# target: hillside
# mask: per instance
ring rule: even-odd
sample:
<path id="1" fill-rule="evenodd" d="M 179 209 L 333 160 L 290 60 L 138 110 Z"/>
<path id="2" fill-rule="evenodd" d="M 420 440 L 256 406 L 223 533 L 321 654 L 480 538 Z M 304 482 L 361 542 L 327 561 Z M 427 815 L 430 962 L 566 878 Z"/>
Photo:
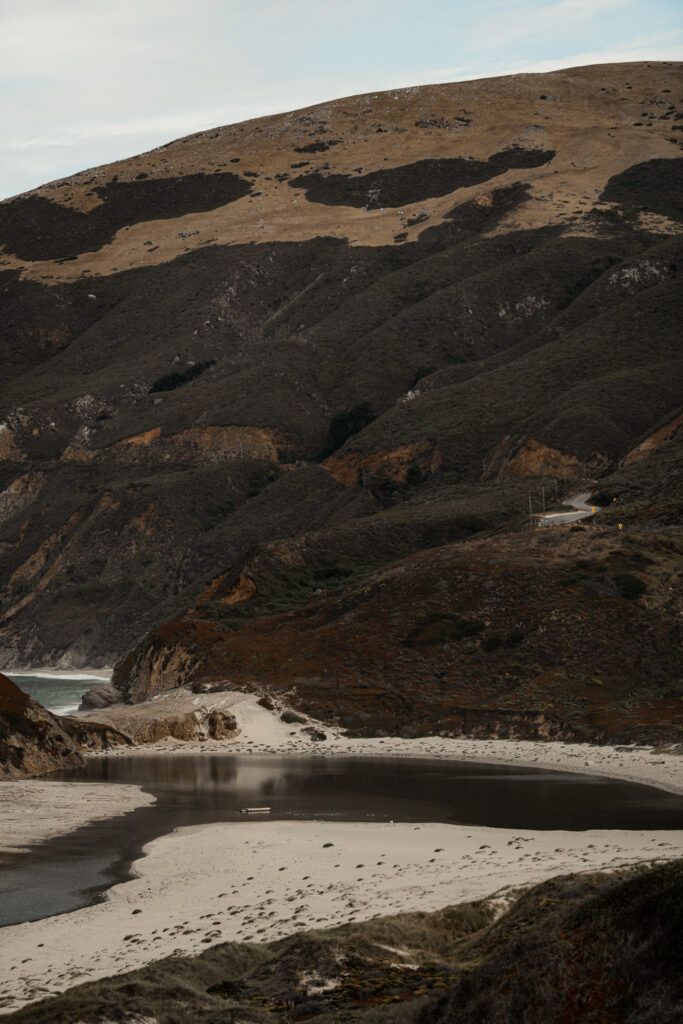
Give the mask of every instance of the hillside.
<path id="1" fill-rule="evenodd" d="M 251 620 L 300 607 L 319 590 L 341 587 L 402 558 L 437 581 L 459 552 L 432 554 L 441 545 L 523 526 L 530 492 L 539 512 L 542 487 L 561 496 L 586 475 L 618 494 L 620 519 L 669 531 L 680 510 L 680 435 L 681 80 L 677 64 L 612 65 L 401 90 L 352 98 L 194 135 L 125 161 L 89 170 L 0 204 L 0 355 L 6 369 L 0 416 L 0 653 L 4 665 L 104 666 L 124 656 L 148 633 L 179 617 L 235 644 L 233 605 Z M 639 700 L 664 699 L 672 668 L 667 638 L 659 637 L 634 684 Z M 646 609 L 608 592 L 591 597 L 605 644 L 612 600 L 631 610 L 648 637 L 656 632 Z M 499 615 L 459 594 L 456 619 Z M 558 639 L 547 647 L 547 672 L 556 672 L 567 652 Z M 491 621 L 495 636 L 536 628 L 523 614 L 523 624 Z M 398 648 L 381 654 L 393 689 Z M 321 676 L 319 671 L 291 667 L 277 677 Z M 575 600 L 553 580 L 550 601 Z M 509 556 L 493 546 L 490 573 Z M 510 598 L 500 573 L 500 609 Z M 651 459 L 669 467 L 664 484 Z M 537 711 L 533 693 L 518 706 Z M 122 668 L 123 690 L 137 685 Z M 229 593 L 244 572 L 246 589 Z M 215 670 L 233 673 L 230 657 Z M 582 639 L 588 658 L 593 632 Z"/>
<path id="2" fill-rule="evenodd" d="M 420 552 L 359 577 L 355 582 L 328 576 L 330 534 L 307 537 L 304 545 L 286 542 L 266 548 L 236 574 L 213 582 L 192 611 L 152 632 L 117 666 L 113 680 L 124 700 L 139 702 L 173 686 L 227 684 L 233 689 L 268 689 L 316 719 L 341 725 L 353 735 L 459 735 L 649 743 L 679 742 L 683 730 L 680 573 L 682 538 L 633 533 L 617 538 L 612 531 L 584 530 L 573 533 L 557 528 L 459 543 Z"/>

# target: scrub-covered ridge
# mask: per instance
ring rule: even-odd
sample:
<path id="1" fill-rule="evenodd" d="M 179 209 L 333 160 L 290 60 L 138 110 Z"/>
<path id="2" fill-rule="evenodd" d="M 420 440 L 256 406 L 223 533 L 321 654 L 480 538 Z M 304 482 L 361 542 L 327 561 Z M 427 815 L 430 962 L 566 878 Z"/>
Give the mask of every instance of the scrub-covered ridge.
<path id="1" fill-rule="evenodd" d="M 665 62 L 600 66 L 369 94 L 200 133 L 130 159 L 84 172 L 0 204 L 0 355 L 7 370 L 0 419 L 0 649 L 4 665 L 118 666 L 115 693 L 137 701 L 188 678 L 217 677 L 248 688 L 283 686 L 314 715 L 338 718 L 355 730 L 413 728 L 413 699 L 430 727 L 459 730 L 465 713 L 483 729 L 549 730 L 558 736 L 669 737 L 678 729 L 677 570 L 680 475 L 680 67 Z M 556 526 L 548 545 L 518 531 L 575 491 L 591 490 L 604 510 L 582 533 Z M 599 705 L 619 710 L 600 720 Z"/>

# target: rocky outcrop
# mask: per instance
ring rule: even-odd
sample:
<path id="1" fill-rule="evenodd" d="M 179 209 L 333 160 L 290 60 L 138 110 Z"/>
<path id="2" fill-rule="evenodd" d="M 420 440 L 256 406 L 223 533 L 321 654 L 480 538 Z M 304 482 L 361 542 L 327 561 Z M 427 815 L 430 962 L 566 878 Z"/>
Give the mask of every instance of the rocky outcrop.
<path id="1" fill-rule="evenodd" d="M 84 760 L 76 742 L 57 718 L 26 694 L 4 675 L 0 674 L 0 779 L 23 778 L 81 766 Z"/>
<path id="2" fill-rule="evenodd" d="M 76 743 L 81 750 L 94 751 L 108 750 L 116 747 L 132 745 L 132 740 L 119 730 L 108 724 L 70 716 L 63 716 L 60 720 L 64 729 Z"/>
<path id="3" fill-rule="evenodd" d="M 43 484 L 45 477 L 43 473 L 36 471 L 23 474 L 14 479 L 0 494 L 0 525 L 25 509 L 35 499 Z"/>
<path id="4" fill-rule="evenodd" d="M 541 476 L 579 480 L 587 475 L 598 475 L 605 471 L 609 460 L 603 455 L 595 451 L 588 460 L 581 460 L 577 456 L 561 452 L 534 439 L 530 438 L 521 443 L 508 437 L 504 438 L 494 450 L 485 467 L 483 480 L 505 480 Z"/>
<path id="5" fill-rule="evenodd" d="M 381 476 L 395 484 L 404 484 L 410 479 L 421 480 L 439 471 L 442 462 L 437 442 L 431 441 L 422 441 L 389 450 L 366 454 L 356 451 L 345 451 L 327 459 L 325 466 L 335 478 L 347 486 L 362 486 L 374 477 Z"/>
<path id="6" fill-rule="evenodd" d="M 278 461 L 278 449 L 285 442 L 272 431 L 254 427 L 228 426 L 210 426 L 203 428 L 193 428 L 174 434 L 164 434 L 159 427 L 125 438 L 108 447 L 101 449 L 92 448 L 88 445 L 89 433 L 81 431 L 60 456 L 63 461 L 87 462 L 92 461 L 105 462 L 132 463 L 151 460 L 176 461 L 181 460 L 200 465 L 243 458 L 261 459 L 273 462 Z"/>
<path id="7" fill-rule="evenodd" d="M 124 699 L 133 703 L 143 702 L 164 691 L 188 685 L 196 676 L 197 665 L 201 663 L 202 655 L 197 656 L 194 637 L 186 634 L 184 620 L 174 620 L 156 632 L 150 644 L 140 645 L 126 658 L 115 666 L 111 684 L 124 695 Z"/>
<path id="8" fill-rule="evenodd" d="M 198 715 L 192 711 L 182 714 L 161 714 L 157 717 L 146 717 L 142 718 L 132 713 L 116 715 L 115 720 L 121 728 L 115 731 L 122 731 L 132 745 L 141 745 L 152 744 L 164 739 L 171 738 L 183 741 L 191 741 L 204 738 L 206 734 Z"/>
<path id="9" fill-rule="evenodd" d="M 104 708 L 122 701 L 123 697 L 122 694 L 111 682 L 104 684 L 99 684 L 92 687 L 82 695 L 79 711 L 86 711 L 99 708 Z"/>
<path id="10" fill-rule="evenodd" d="M 126 744 L 143 745 L 170 738 L 182 741 L 191 741 L 211 739 L 228 739 L 237 733 L 237 722 L 229 707 L 230 699 L 209 693 L 202 699 L 186 689 L 181 688 L 159 696 L 155 700 L 131 705 L 120 705 L 94 711 L 69 721 L 68 727 L 82 740 L 87 749 L 105 749 L 109 746 Z"/>
<path id="11" fill-rule="evenodd" d="M 235 735 L 237 728 L 236 719 L 229 713 L 218 710 L 212 710 L 208 717 L 208 734 L 210 738 L 218 740 L 228 738 Z"/>
<path id="12" fill-rule="evenodd" d="M 0 461 L 19 461 L 24 457 L 16 438 L 15 433 L 7 423 L 0 423 Z"/>

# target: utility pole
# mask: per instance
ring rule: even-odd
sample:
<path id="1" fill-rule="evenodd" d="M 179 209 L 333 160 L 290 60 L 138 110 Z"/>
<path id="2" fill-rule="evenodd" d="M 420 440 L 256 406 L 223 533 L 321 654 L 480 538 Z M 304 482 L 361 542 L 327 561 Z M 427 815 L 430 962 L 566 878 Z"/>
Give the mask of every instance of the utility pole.
<path id="1" fill-rule="evenodd" d="M 533 529 L 532 503 L 532 499 L 530 494 L 529 497 L 529 522 L 530 530 Z"/>
<path id="2" fill-rule="evenodd" d="M 543 484 L 542 489 L 542 509 L 544 515 L 545 513 L 545 488 Z"/>

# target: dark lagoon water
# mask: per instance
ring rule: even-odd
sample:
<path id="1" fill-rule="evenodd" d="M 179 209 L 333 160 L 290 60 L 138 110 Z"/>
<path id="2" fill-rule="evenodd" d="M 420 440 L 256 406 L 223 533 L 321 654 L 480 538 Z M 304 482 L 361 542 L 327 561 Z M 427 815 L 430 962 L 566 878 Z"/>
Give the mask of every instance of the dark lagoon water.
<path id="1" fill-rule="evenodd" d="M 3 673 L 15 683 L 27 694 L 37 700 L 46 708 L 56 714 L 70 714 L 78 709 L 83 695 L 91 686 L 103 684 L 105 680 L 82 673 L 75 672 L 69 675 L 53 676 L 47 673 L 37 672 L 24 674 L 11 672 Z"/>
<path id="2" fill-rule="evenodd" d="M 110 885 L 130 878 L 130 864 L 141 855 L 143 845 L 175 828 L 218 821 L 249 821 L 239 812 L 246 806 L 270 806 L 269 819 L 442 822 L 523 829 L 674 829 L 683 827 L 683 798 L 650 787 L 580 775 L 526 768 L 399 758 L 288 757 L 275 755 L 176 754 L 167 756 L 94 758 L 86 768 L 52 777 L 77 781 L 135 783 L 156 796 L 157 803 L 51 840 L 9 860 L 0 874 L 0 924 L 5 925 L 66 912 L 99 900 Z"/>

